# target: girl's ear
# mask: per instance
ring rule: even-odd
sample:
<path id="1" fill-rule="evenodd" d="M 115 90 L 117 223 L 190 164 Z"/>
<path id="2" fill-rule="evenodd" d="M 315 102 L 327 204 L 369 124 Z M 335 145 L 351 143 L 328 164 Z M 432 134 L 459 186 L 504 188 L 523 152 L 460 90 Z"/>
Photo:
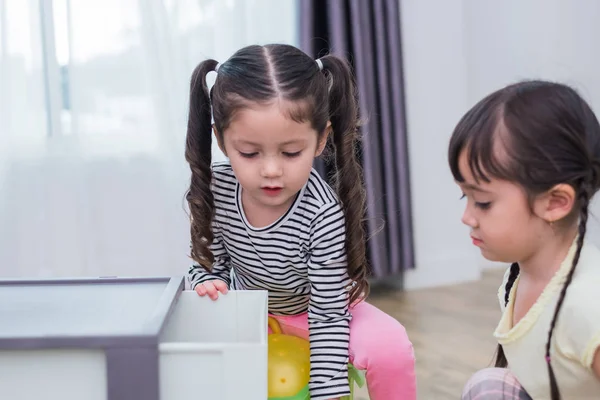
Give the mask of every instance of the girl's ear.
<path id="1" fill-rule="evenodd" d="M 321 155 L 325 148 L 328 138 L 332 132 L 331 123 L 332 122 L 328 121 L 324 132 L 321 136 L 315 153 L 315 157 L 317 157 Z"/>
<path id="2" fill-rule="evenodd" d="M 571 214 L 576 202 L 576 194 L 574 189 L 571 185 L 565 184 L 557 184 L 545 193 L 538 196 L 534 203 L 534 213 L 549 223 L 561 220 Z"/>

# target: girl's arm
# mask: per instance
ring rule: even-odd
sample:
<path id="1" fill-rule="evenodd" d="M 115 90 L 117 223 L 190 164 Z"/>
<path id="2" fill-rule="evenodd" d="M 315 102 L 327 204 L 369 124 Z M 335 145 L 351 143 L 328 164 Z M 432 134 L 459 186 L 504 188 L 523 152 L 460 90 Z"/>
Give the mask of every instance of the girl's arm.
<path id="1" fill-rule="evenodd" d="M 311 226 L 310 260 L 308 264 L 308 272 L 311 288 L 311 294 L 308 313 L 311 367 L 309 384 L 311 399 L 318 400 L 332 399 L 350 394 L 348 379 L 349 345 L 349 325 L 350 317 L 348 303 L 348 287 L 350 283 L 347 272 L 345 241 L 345 228 L 344 215 L 340 205 L 336 203 L 323 206 Z"/>
<path id="2" fill-rule="evenodd" d="M 587 369 L 593 371 L 597 378 L 600 379 L 600 305 L 595 301 L 597 289 L 600 284 L 600 280 L 591 278 L 578 282 L 570 288 L 560 315 L 560 326 L 556 325 L 558 350 L 565 354 L 571 354 L 578 358 L 582 365 Z"/>

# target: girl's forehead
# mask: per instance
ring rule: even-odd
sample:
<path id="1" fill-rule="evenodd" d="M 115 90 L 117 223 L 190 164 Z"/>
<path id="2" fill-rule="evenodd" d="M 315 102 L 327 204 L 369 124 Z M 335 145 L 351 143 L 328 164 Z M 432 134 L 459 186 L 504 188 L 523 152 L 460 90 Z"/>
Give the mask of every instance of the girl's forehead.
<path id="1" fill-rule="evenodd" d="M 488 174 L 488 181 L 482 179 L 476 180 L 471 169 L 468 164 L 468 162 L 459 165 L 461 174 L 463 178 L 463 182 L 455 182 L 460 186 L 462 190 L 485 195 L 491 195 L 495 198 L 507 198 L 518 199 L 519 202 L 527 197 L 525 190 L 517 183 L 495 177 Z"/>
<path id="2" fill-rule="evenodd" d="M 497 180 L 501 180 L 500 176 L 506 176 L 510 159 L 504 145 L 494 145 L 492 153 L 476 153 L 474 158 L 470 152 L 473 148 L 466 147 L 460 152 L 457 165 L 461 177 L 465 180 L 481 184 Z M 502 175 L 497 175 L 498 171 Z"/>
<path id="3" fill-rule="evenodd" d="M 285 126 L 292 127 L 303 124 L 307 118 L 296 118 L 300 109 L 289 104 L 289 102 L 281 102 L 277 101 L 272 103 L 262 104 L 252 104 L 246 107 L 241 108 L 234 113 L 231 120 L 231 124 L 242 124 L 251 127 L 255 127 L 262 128 L 272 126 Z"/>
<path id="4" fill-rule="evenodd" d="M 251 144 L 263 146 L 271 144 L 276 144 L 281 145 L 316 140 L 317 136 L 315 132 L 308 121 L 304 122 L 297 122 L 285 115 L 274 109 L 246 109 L 240 111 L 232 121 L 224 133 L 225 140 L 240 144 Z"/>
<path id="5" fill-rule="evenodd" d="M 459 157 L 459 161 L 458 165 L 460 173 L 464 181 L 459 183 L 460 186 L 465 189 L 481 192 L 494 192 L 500 182 L 500 180 L 492 176 L 482 169 L 482 171 L 488 180 L 481 179 L 477 179 L 474 172 L 469 163 L 468 154 L 464 150 Z"/>
<path id="6" fill-rule="evenodd" d="M 471 184 L 475 185 L 479 183 L 481 183 L 481 179 L 476 179 L 474 172 L 469 162 L 469 156 L 466 150 L 464 150 L 459 154 L 458 167 L 461 175 L 463 179 L 466 184 Z"/>

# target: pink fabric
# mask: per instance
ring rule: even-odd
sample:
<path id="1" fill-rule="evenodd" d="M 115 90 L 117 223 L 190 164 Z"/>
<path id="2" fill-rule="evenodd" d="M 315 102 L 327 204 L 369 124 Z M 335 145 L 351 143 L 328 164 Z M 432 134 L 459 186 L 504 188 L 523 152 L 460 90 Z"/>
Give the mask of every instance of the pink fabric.
<path id="1" fill-rule="evenodd" d="M 370 400 L 416 400 L 416 384 L 414 351 L 405 329 L 398 321 L 372 305 L 362 301 L 351 308 L 352 319 L 350 323 L 350 338 L 349 347 L 350 361 L 357 369 L 366 371 L 366 378 Z M 307 313 L 294 316 L 274 316 L 279 322 L 284 333 L 308 339 L 308 328 Z"/>

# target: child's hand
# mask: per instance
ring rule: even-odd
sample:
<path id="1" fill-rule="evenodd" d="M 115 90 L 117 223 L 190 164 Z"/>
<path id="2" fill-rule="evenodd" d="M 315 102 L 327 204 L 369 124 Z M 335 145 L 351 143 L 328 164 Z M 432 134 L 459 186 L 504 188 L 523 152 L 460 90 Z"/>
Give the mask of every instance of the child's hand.
<path id="1" fill-rule="evenodd" d="M 198 285 L 195 288 L 195 290 L 199 296 L 204 296 L 208 293 L 209 298 L 213 300 L 217 300 L 219 291 L 223 294 L 227 294 L 228 290 L 227 284 L 224 281 L 217 279 L 208 281 Z"/>

